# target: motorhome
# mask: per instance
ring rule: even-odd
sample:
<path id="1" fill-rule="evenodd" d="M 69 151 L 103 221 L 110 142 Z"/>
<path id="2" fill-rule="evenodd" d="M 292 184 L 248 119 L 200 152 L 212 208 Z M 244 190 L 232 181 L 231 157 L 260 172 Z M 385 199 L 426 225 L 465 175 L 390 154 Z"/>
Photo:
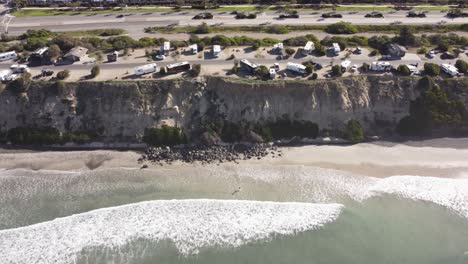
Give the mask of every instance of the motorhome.
<path id="1" fill-rule="evenodd" d="M 11 70 L 4 70 L 0 71 L 0 81 L 3 82 L 10 81 L 12 77 L 13 73 Z"/>
<path id="2" fill-rule="evenodd" d="M 392 67 L 389 62 L 385 62 L 379 61 L 377 62 L 372 62 L 370 68 L 371 70 L 376 71 L 387 71 L 391 70 L 391 66 Z"/>
<path id="3" fill-rule="evenodd" d="M 213 55 L 213 57 L 217 57 L 216 58 L 218 57 L 220 52 L 221 52 L 221 46 L 219 45 L 213 45 L 212 51 Z"/>
<path id="4" fill-rule="evenodd" d="M 408 64 L 406 65 L 407 67 L 410 71 L 412 75 L 420 75 L 420 72 L 416 66 L 411 64 Z"/>
<path id="5" fill-rule="evenodd" d="M 351 61 L 349 60 L 344 60 L 340 65 L 342 69 L 343 72 L 346 72 L 351 64 Z"/>
<path id="6" fill-rule="evenodd" d="M 161 47 L 161 54 L 164 55 L 169 55 L 170 49 L 170 43 L 171 42 L 167 41 L 166 42 L 165 41 Z"/>
<path id="7" fill-rule="evenodd" d="M 19 74 L 23 73 L 30 72 L 30 70 L 28 66 L 23 64 L 14 64 L 10 66 L 10 70 L 14 73 Z"/>
<path id="8" fill-rule="evenodd" d="M 283 49 L 283 43 L 278 43 L 273 45 L 273 50 L 280 54 L 282 53 Z"/>
<path id="9" fill-rule="evenodd" d="M 107 61 L 110 62 L 116 62 L 118 58 L 119 54 L 118 51 L 115 51 L 109 54 L 107 54 Z"/>
<path id="10" fill-rule="evenodd" d="M 167 73 L 171 74 L 175 74 L 177 73 L 186 71 L 191 69 L 191 66 L 189 62 L 185 61 L 184 62 L 180 62 L 172 64 L 166 65 Z"/>
<path id="11" fill-rule="evenodd" d="M 335 56 L 338 56 L 341 51 L 341 49 L 338 43 L 333 43 L 332 45 L 332 49 Z"/>
<path id="12" fill-rule="evenodd" d="M 8 52 L 0 53 L 0 61 L 14 60 L 17 59 L 17 55 L 15 51 L 12 51 Z"/>
<path id="13" fill-rule="evenodd" d="M 306 72 L 306 66 L 305 66 L 301 64 L 290 62 L 288 62 L 286 68 L 288 70 L 297 73 L 301 74 L 305 74 Z"/>
<path id="14" fill-rule="evenodd" d="M 251 73 L 256 73 L 254 72 L 258 69 L 259 65 L 252 63 L 245 59 L 242 59 L 240 62 L 240 64 L 241 68 L 246 70 L 250 72 Z"/>
<path id="15" fill-rule="evenodd" d="M 30 56 L 30 62 L 34 64 L 41 64 L 45 62 L 49 48 L 50 47 L 43 47 L 35 50 Z"/>
<path id="16" fill-rule="evenodd" d="M 197 44 L 193 44 L 189 46 L 189 48 L 192 54 L 194 55 L 198 53 L 198 46 Z"/>
<path id="17" fill-rule="evenodd" d="M 134 74 L 138 76 L 139 76 L 150 73 L 155 72 L 156 72 L 157 68 L 157 64 L 155 63 L 150 63 L 152 64 L 147 64 L 142 66 L 136 67 L 134 69 Z"/>
<path id="18" fill-rule="evenodd" d="M 459 74 L 459 72 L 457 68 L 453 65 L 449 64 L 441 64 L 441 67 L 442 71 L 443 71 L 449 75 L 453 77 Z"/>
<path id="19" fill-rule="evenodd" d="M 313 42 L 312 41 L 308 41 L 304 47 L 303 46 L 302 53 L 304 56 L 309 55 L 310 55 L 313 50 L 315 50 L 315 46 Z"/>

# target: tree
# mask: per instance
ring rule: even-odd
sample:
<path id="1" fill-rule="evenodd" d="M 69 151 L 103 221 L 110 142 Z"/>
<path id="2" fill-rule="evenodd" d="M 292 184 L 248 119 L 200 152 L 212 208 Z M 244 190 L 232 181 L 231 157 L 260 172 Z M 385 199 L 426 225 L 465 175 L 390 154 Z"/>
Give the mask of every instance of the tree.
<path id="1" fill-rule="evenodd" d="M 361 125 L 357 120 L 351 119 L 347 124 L 346 126 L 344 135 L 345 139 L 346 139 L 354 143 L 357 143 L 363 141 L 364 137 L 364 133 Z"/>
<path id="2" fill-rule="evenodd" d="M 343 72 L 342 71 L 342 67 L 339 65 L 334 65 L 331 70 L 333 75 L 336 76 L 342 76 Z"/>
<path id="3" fill-rule="evenodd" d="M 404 76 L 410 76 L 411 74 L 411 72 L 409 68 L 407 67 L 409 66 L 403 65 L 399 65 L 397 69 L 398 73 L 399 73 Z"/>
<path id="4" fill-rule="evenodd" d="M 192 66 L 191 73 L 192 77 L 198 77 L 201 71 L 201 65 L 199 64 L 195 64 Z"/>
<path id="5" fill-rule="evenodd" d="M 412 46 L 416 44 L 416 37 L 413 33 L 412 28 L 411 28 L 407 26 L 402 26 L 404 27 L 401 27 L 399 34 L 396 38 L 396 41 L 400 44 L 406 46 Z"/>
<path id="6" fill-rule="evenodd" d="M 440 73 L 440 66 L 436 64 L 432 63 L 425 63 L 424 66 L 424 71 L 427 75 L 432 76 L 438 76 Z"/>
<path id="7" fill-rule="evenodd" d="M 51 62 L 52 62 L 60 57 L 62 53 L 59 46 L 55 44 L 52 44 L 49 48 L 47 54 L 47 60 Z"/>
<path id="8" fill-rule="evenodd" d="M 438 49 L 443 52 L 447 52 L 450 48 L 450 45 L 448 41 L 444 39 L 445 40 L 441 40 L 438 46 Z"/>
<path id="9" fill-rule="evenodd" d="M 161 67 L 160 69 L 160 73 L 161 75 L 165 75 L 166 73 L 166 68 L 165 67 Z"/>
<path id="10" fill-rule="evenodd" d="M 347 22 L 339 22 L 337 23 L 331 24 L 326 27 L 325 30 L 327 33 L 334 34 L 354 34 L 358 32 L 357 28 L 351 24 Z"/>
<path id="11" fill-rule="evenodd" d="M 25 72 L 18 78 L 12 82 L 8 84 L 8 88 L 12 90 L 13 92 L 17 94 L 26 92 L 29 88 L 31 84 L 31 74 L 27 72 Z"/>
<path id="12" fill-rule="evenodd" d="M 208 23 L 203 22 L 203 23 L 196 27 L 196 29 L 194 31 L 195 34 L 206 34 L 210 33 L 210 29 L 208 25 L 206 24 Z"/>
<path id="13" fill-rule="evenodd" d="M 288 54 L 290 56 L 294 54 L 295 52 L 296 51 L 292 48 L 289 48 L 289 47 L 285 49 L 286 54 Z"/>
<path id="14" fill-rule="evenodd" d="M 97 65 L 96 65 L 92 67 L 90 77 L 93 78 L 97 77 L 100 73 L 100 67 Z"/>
<path id="15" fill-rule="evenodd" d="M 465 61 L 461 60 L 457 60 L 455 64 L 455 66 L 459 71 L 459 72 L 464 74 L 468 72 L 468 63 Z"/>
<path id="16" fill-rule="evenodd" d="M 264 65 L 260 65 L 262 66 L 259 66 L 256 72 L 257 77 L 263 80 L 265 80 L 269 78 L 269 69 Z"/>
<path id="17" fill-rule="evenodd" d="M 70 75 L 70 71 L 67 69 L 64 70 L 57 73 L 57 77 L 59 80 L 63 80 L 67 79 Z"/>

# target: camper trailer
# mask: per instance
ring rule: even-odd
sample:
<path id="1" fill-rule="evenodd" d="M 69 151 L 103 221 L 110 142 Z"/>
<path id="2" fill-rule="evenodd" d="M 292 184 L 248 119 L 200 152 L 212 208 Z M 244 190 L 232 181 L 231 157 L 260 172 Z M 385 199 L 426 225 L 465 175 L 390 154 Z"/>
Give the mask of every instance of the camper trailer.
<path id="1" fill-rule="evenodd" d="M 341 49 L 338 43 L 333 43 L 332 46 L 332 50 L 334 55 L 337 56 L 338 56 L 341 51 Z"/>
<path id="2" fill-rule="evenodd" d="M 116 62 L 118 58 L 119 54 L 118 51 L 114 51 L 114 52 L 107 54 L 107 61 L 110 62 Z"/>
<path id="3" fill-rule="evenodd" d="M 139 76 L 150 73 L 156 72 L 157 68 L 157 64 L 155 63 L 150 63 L 152 64 L 147 64 L 142 66 L 136 67 L 134 69 L 134 74 L 138 76 Z"/>
<path id="4" fill-rule="evenodd" d="M 8 52 L 0 53 L 0 61 L 15 60 L 17 59 L 17 55 L 15 51 L 12 51 Z"/>
<path id="5" fill-rule="evenodd" d="M 245 59 L 242 59 L 240 62 L 240 64 L 241 68 L 246 70 L 250 72 L 251 73 L 255 73 L 258 67 L 258 65 L 254 63 L 252 63 Z"/>
<path id="6" fill-rule="evenodd" d="M 391 66 L 389 62 L 384 62 L 378 61 L 380 62 L 372 62 L 370 68 L 371 70 L 376 71 L 387 71 L 391 70 Z"/>
<path id="7" fill-rule="evenodd" d="M 198 46 L 197 44 L 193 44 L 189 46 L 189 48 L 192 54 L 194 55 L 198 53 Z"/>
<path id="8" fill-rule="evenodd" d="M 167 42 L 164 42 L 162 47 L 161 48 L 161 54 L 163 55 L 167 55 L 165 56 L 169 55 L 170 49 L 170 42 L 166 41 Z"/>
<path id="9" fill-rule="evenodd" d="M 315 51 L 315 46 L 313 42 L 312 41 L 308 41 L 304 47 L 303 46 L 302 53 L 305 57 L 306 56 L 311 54 L 314 49 Z"/>
<path id="10" fill-rule="evenodd" d="M 288 62 L 286 68 L 287 70 L 300 74 L 305 74 L 306 72 L 306 66 L 305 66 L 301 64 L 290 62 Z"/>
<path id="11" fill-rule="evenodd" d="M 180 62 L 172 64 L 166 65 L 167 73 L 172 74 L 174 74 L 186 71 L 191 69 L 191 66 L 189 62 L 185 61 L 184 62 Z"/>
<path id="12" fill-rule="evenodd" d="M 449 75 L 453 77 L 459 74 L 459 73 L 458 69 L 454 66 L 450 64 L 441 64 L 441 67 L 442 71 L 443 71 Z"/>
<path id="13" fill-rule="evenodd" d="M 213 55 L 213 57 L 217 57 L 216 58 L 218 57 L 220 52 L 221 52 L 221 46 L 219 45 L 213 45 L 212 51 Z"/>

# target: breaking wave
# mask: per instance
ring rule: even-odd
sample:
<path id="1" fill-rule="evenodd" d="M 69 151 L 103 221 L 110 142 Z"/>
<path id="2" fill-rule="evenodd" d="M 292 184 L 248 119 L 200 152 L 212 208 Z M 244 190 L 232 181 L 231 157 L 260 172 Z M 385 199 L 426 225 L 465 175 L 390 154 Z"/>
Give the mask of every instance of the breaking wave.
<path id="1" fill-rule="evenodd" d="M 90 247 L 118 248 L 138 239 L 145 239 L 157 242 L 165 240 L 172 241 L 181 254 L 196 254 L 200 248 L 213 246 L 226 247 L 237 247 L 247 243 L 271 238 L 276 235 L 289 235 L 318 228 L 336 219 L 341 211 L 343 205 L 335 204 L 287 203 L 227 200 L 202 200 L 165 200 L 144 202 L 96 210 L 89 212 L 56 219 L 55 220 L 19 228 L 0 231 L 0 259 L 5 263 L 73 263 L 81 251 Z"/>

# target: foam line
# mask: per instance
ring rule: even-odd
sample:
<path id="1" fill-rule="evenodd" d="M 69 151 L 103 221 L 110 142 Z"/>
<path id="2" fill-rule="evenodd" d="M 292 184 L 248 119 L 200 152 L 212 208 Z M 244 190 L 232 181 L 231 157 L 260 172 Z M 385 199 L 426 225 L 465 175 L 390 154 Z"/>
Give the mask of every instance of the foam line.
<path id="1" fill-rule="evenodd" d="M 155 241 L 171 240 L 182 254 L 193 254 L 203 247 L 217 246 L 226 247 L 237 247 L 253 241 L 268 239 L 275 235 L 289 235 L 299 232 L 316 229 L 334 220 L 339 216 L 342 206 L 337 204 L 286 203 L 230 200 L 205 200 L 164 200 L 144 202 L 95 210 L 25 227 L 0 231 L 0 258 L 3 263 L 27 264 L 32 263 L 73 263 L 81 250 L 88 247 L 101 247 L 116 248 L 139 238 Z"/>

